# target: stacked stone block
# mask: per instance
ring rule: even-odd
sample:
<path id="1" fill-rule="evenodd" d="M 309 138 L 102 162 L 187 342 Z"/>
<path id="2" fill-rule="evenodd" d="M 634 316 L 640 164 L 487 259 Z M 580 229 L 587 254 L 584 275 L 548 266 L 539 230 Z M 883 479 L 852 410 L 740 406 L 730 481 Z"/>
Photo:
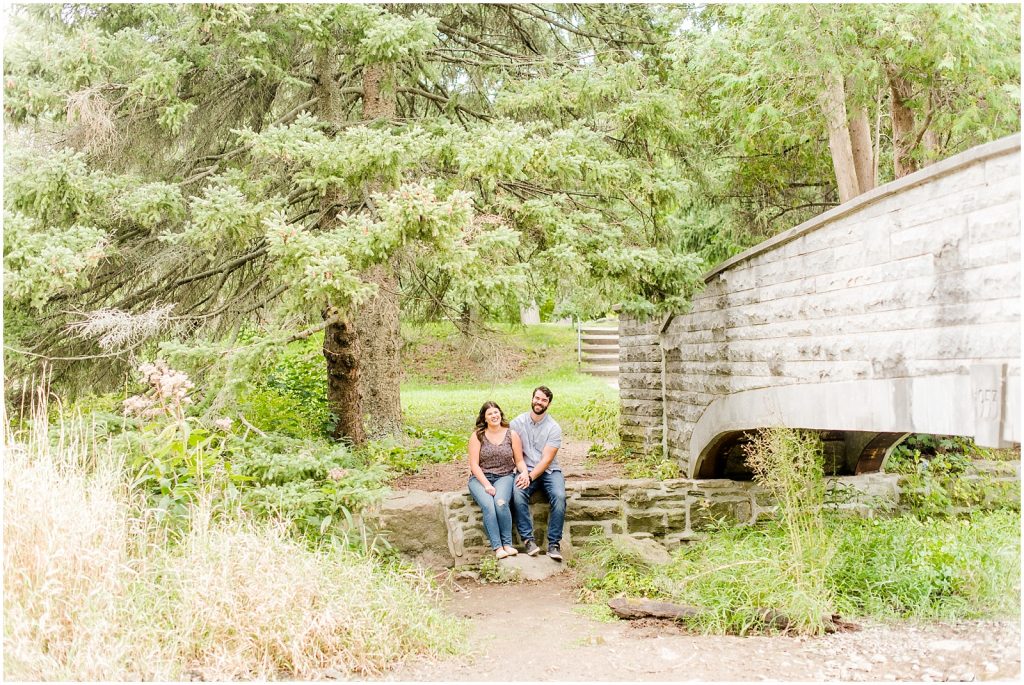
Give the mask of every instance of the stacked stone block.
<path id="1" fill-rule="evenodd" d="M 619 316 L 619 351 L 620 438 L 624 447 L 638 451 L 646 452 L 661 445 L 663 428 L 662 387 L 662 356 L 660 344 L 660 321 L 641 322 L 627 316 Z"/>
<path id="2" fill-rule="evenodd" d="M 640 538 L 651 538 L 671 548 L 700 537 L 719 522 L 752 523 L 775 512 L 775 504 L 764 490 L 751 481 L 674 479 L 663 481 L 648 479 L 619 480 L 567 482 L 567 507 L 563 543 L 569 547 L 581 544 L 596 530 L 606 535 L 625 534 Z M 478 507 L 467 492 L 440 493 L 407 491 L 395 495 L 384 503 L 377 525 L 389 543 L 405 554 L 429 566 L 447 567 L 474 563 L 491 553 L 484 531 Z M 830 491 L 841 493 L 839 508 L 865 514 L 873 509 L 896 507 L 899 494 L 896 476 L 884 474 L 830 479 Z M 539 491 L 534 497 L 532 506 L 537 540 L 543 547 L 547 520 L 547 505 Z"/>

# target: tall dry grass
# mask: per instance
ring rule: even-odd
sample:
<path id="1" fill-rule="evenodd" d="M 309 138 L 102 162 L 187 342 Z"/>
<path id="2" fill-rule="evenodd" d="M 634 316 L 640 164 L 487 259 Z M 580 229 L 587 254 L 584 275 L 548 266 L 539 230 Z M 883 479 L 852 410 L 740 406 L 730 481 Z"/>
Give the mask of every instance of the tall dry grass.
<path id="1" fill-rule="evenodd" d="M 827 583 L 827 570 L 837 547 L 831 529 L 825 522 L 823 509 L 826 491 L 823 470 L 823 448 L 820 438 L 813 432 L 778 427 L 759 430 L 746 449 L 746 461 L 751 468 L 756 482 L 771 494 L 778 504 L 777 516 L 785 533 L 785 544 L 778 557 L 781 567 L 780 584 L 789 585 L 788 597 L 785 601 L 785 611 L 799 632 L 820 633 L 823 629 L 823 618 L 833 614 L 834 597 Z"/>
<path id="2" fill-rule="evenodd" d="M 43 680 L 169 680 L 198 676 L 206 679 L 315 678 L 329 670 L 350 677 L 378 674 L 410 655 L 452 652 L 458 648 L 461 626 L 438 609 L 434 588 L 415 570 L 387 570 L 371 559 L 338 547 L 311 548 L 291 537 L 285 524 L 258 522 L 239 511 L 215 513 L 207 503 L 193 510 L 189 529 L 173 543 L 128 488 L 119 458 L 91 440 L 83 423 L 63 421 L 53 427 L 37 417 L 32 430 L 15 439 L 9 429 L 4 436 L 4 678 Z"/>

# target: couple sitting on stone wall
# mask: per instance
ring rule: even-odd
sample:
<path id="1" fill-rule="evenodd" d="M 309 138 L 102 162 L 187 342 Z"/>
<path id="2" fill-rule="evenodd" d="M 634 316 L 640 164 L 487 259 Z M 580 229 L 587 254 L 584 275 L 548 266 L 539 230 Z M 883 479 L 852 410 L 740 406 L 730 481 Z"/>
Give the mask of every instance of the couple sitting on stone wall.
<path id="1" fill-rule="evenodd" d="M 526 554 L 534 556 L 541 552 L 534 536 L 530 499 L 535 490 L 543 489 L 550 505 L 547 538 L 547 556 L 556 561 L 562 561 L 560 549 L 565 513 L 565 481 L 556 457 L 561 444 L 562 432 L 557 422 L 546 413 L 553 397 L 552 391 L 543 385 L 534 390 L 531 402 L 531 411 L 522 413 L 509 424 L 497 403 L 487 401 L 481 407 L 468 448 L 470 472 L 469 490 L 481 509 L 485 531 L 498 560 L 519 553 L 512 545 L 513 508 L 516 526 Z"/>

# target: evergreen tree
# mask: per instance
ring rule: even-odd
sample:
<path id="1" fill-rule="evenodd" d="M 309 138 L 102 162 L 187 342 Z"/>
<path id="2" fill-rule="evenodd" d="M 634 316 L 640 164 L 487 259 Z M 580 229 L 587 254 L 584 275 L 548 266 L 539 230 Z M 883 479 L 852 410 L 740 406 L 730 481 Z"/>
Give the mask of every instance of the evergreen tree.
<path id="1" fill-rule="evenodd" d="M 764 237 L 923 164 L 1019 129 L 1019 7 L 982 5 L 768 6 L 539 5 L 38 5 L 13 8 L 5 53 L 5 347 L 8 381 L 27 374 L 44 358 L 63 381 L 115 378 L 132 352 L 160 340 L 163 354 L 189 355 L 223 383 L 210 408 L 225 404 L 269 347 L 322 330 L 330 401 L 339 419 L 338 434 L 356 441 L 398 429 L 399 315 L 449 319 L 469 328 L 480 318 L 512 315 L 525 303 L 555 300 L 559 314 L 600 315 L 620 301 L 629 312 L 683 309 L 704 268 Z"/>

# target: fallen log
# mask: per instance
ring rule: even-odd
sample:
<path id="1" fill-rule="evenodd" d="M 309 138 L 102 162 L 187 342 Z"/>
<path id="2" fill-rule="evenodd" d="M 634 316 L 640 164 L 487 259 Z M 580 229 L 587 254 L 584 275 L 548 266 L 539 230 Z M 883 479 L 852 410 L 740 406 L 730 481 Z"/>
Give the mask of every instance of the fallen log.
<path id="1" fill-rule="evenodd" d="M 628 619 L 635 619 L 648 617 L 679 620 L 696 617 L 700 612 L 700 608 L 653 600 L 630 598 L 614 598 L 608 601 L 608 605 L 618 617 Z"/>
<path id="2" fill-rule="evenodd" d="M 619 597 L 608 601 L 609 608 L 619 617 L 625 619 L 655 618 L 677 620 L 683 620 L 696 617 L 706 610 L 702 608 L 655 600 Z M 766 625 L 782 631 L 788 631 L 792 625 L 791 619 L 784 614 L 773 609 L 758 608 L 758 616 Z M 824 632 L 829 633 L 851 629 L 853 625 L 841 620 L 836 614 L 823 619 Z"/>

